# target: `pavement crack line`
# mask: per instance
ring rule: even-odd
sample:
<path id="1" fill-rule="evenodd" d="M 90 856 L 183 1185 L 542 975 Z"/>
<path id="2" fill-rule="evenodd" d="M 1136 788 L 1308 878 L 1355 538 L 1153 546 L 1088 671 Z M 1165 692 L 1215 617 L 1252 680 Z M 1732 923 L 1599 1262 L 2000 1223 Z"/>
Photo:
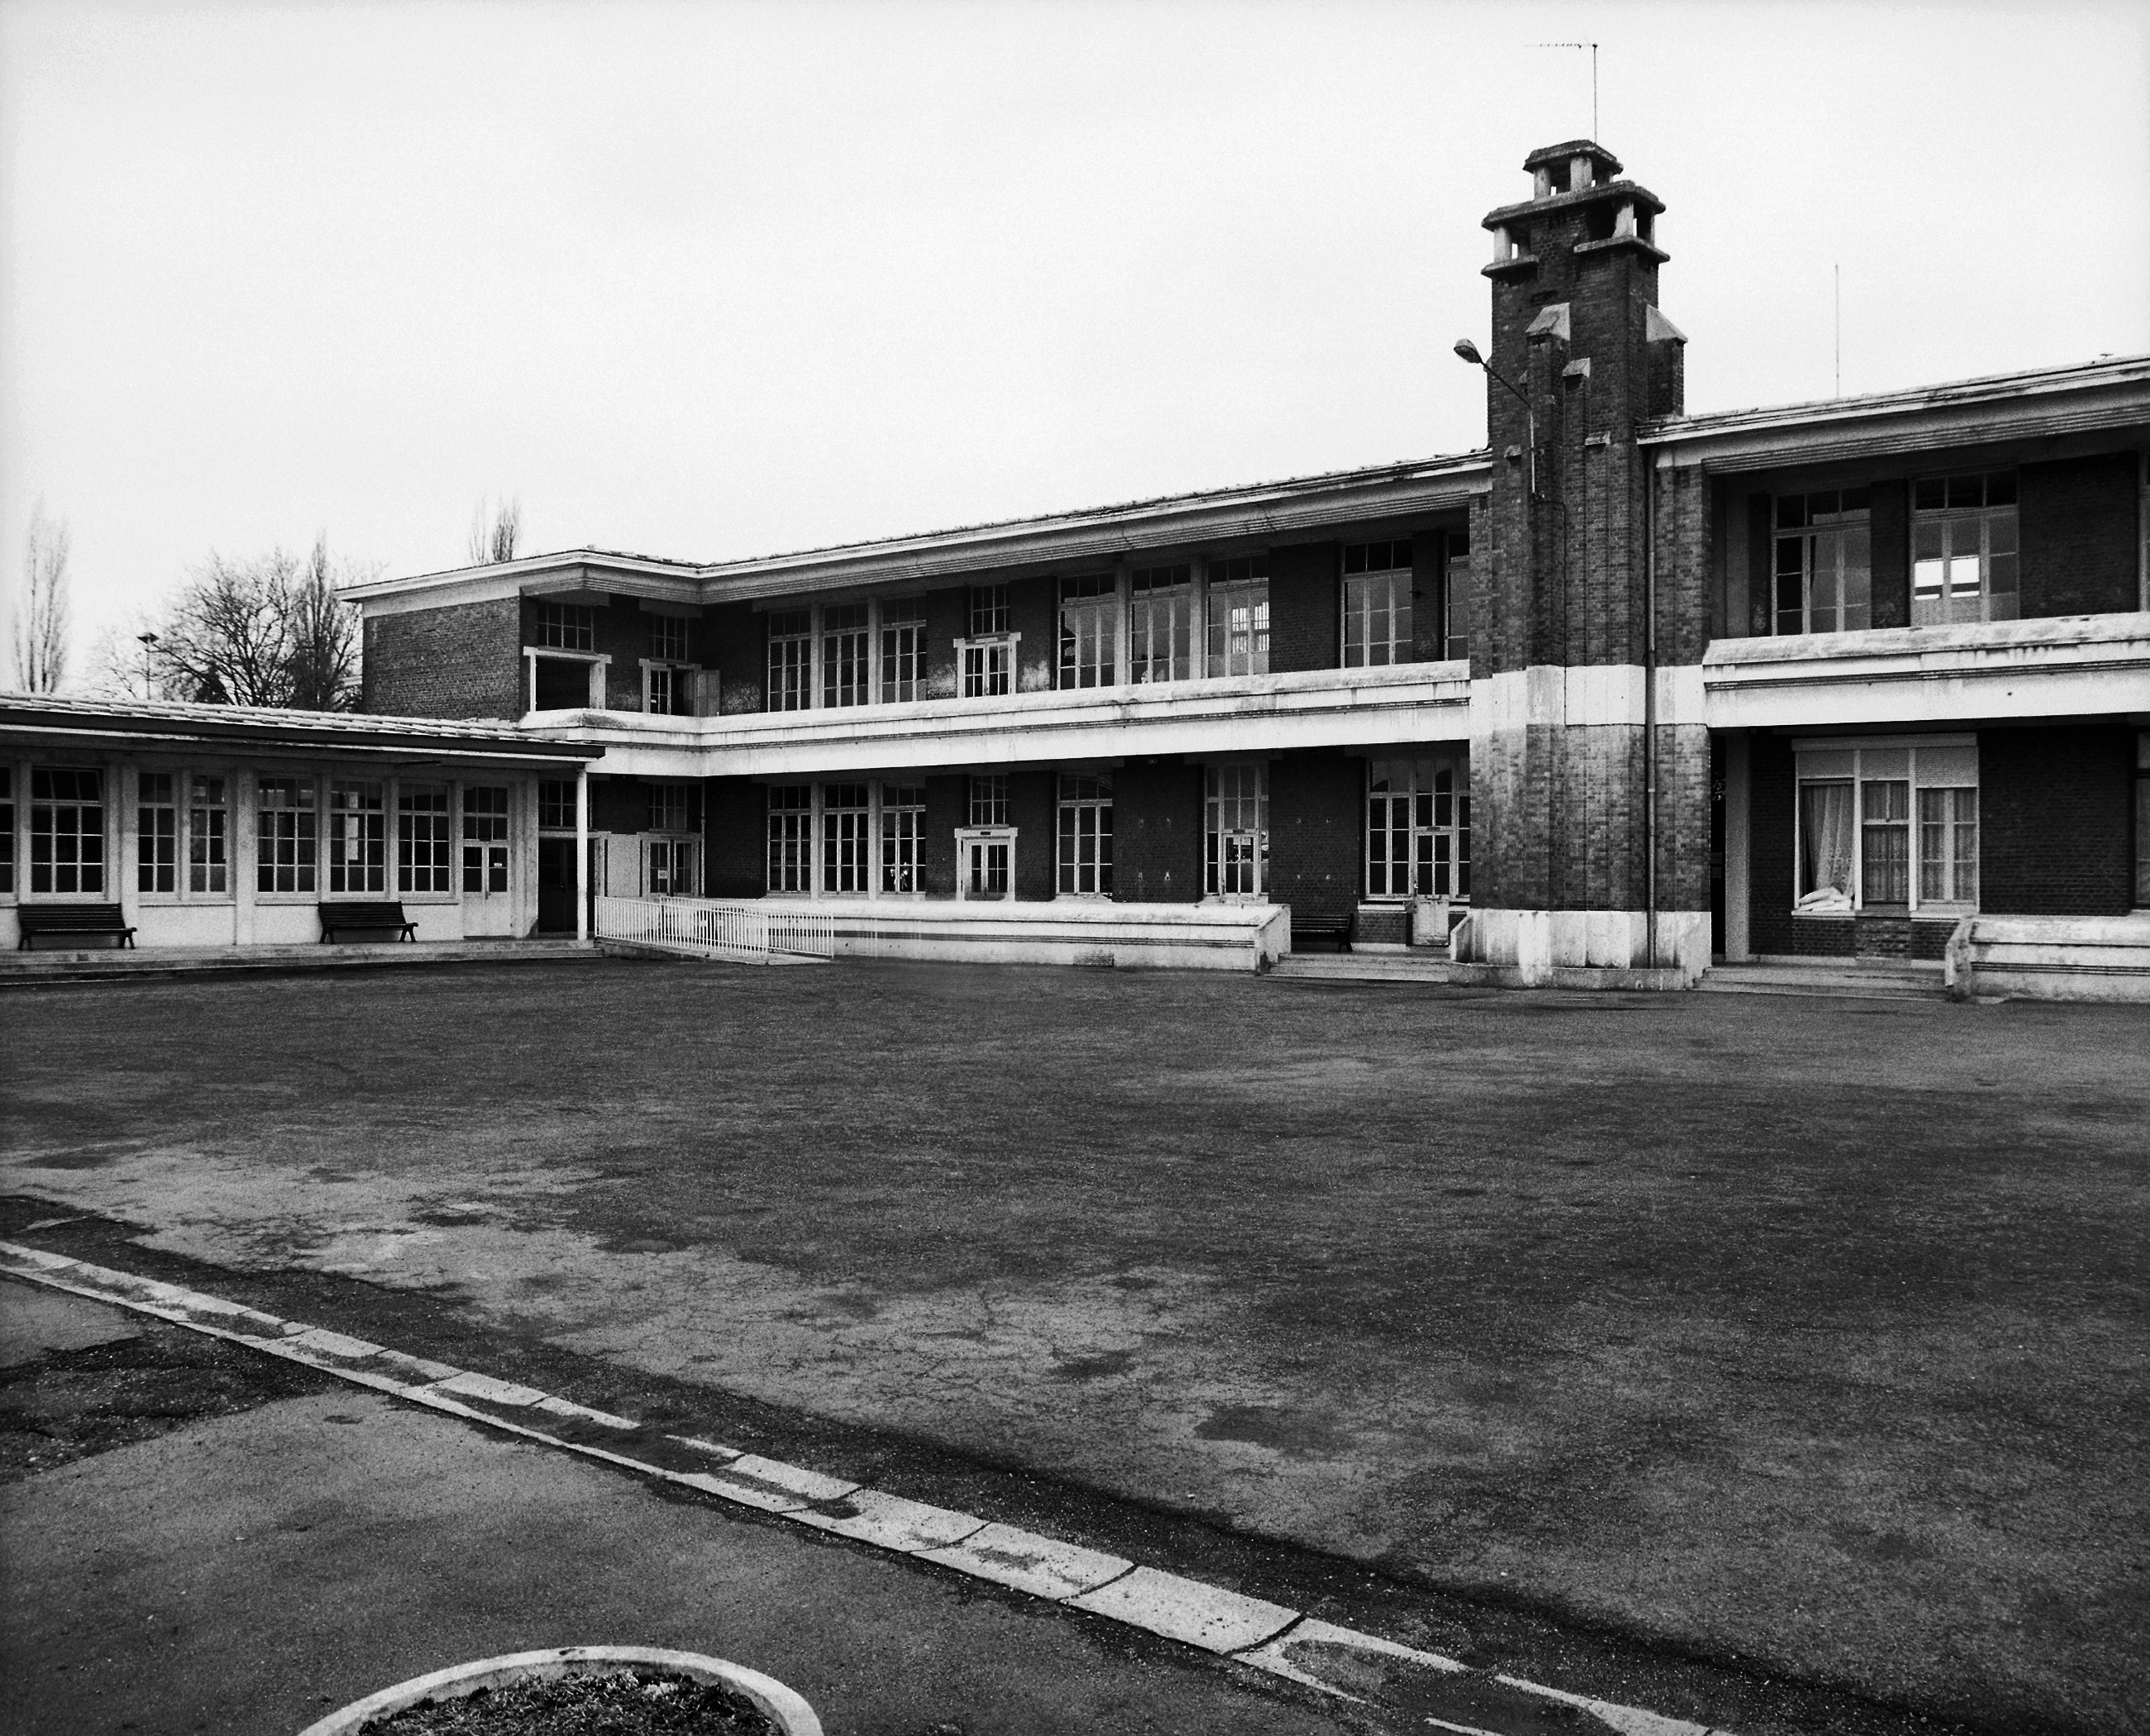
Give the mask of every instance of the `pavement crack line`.
<path id="1" fill-rule="evenodd" d="M 1340 1700 L 1366 1705 L 1370 1698 L 1321 1673 L 1340 1653 L 1351 1662 L 1342 1672 L 1362 1689 L 1369 1666 L 1422 1682 L 1470 1676 L 1589 1717 L 1614 1736 L 1732 1736 L 1728 1731 L 1472 1667 L 1261 1599 L 1107 1553 L 691 1437 L 661 1436 L 709 1467 L 688 1471 L 548 1430 L 537 1418 L 588 1432 L 636 1433 L 641 1424 L 541 1390 L 275 1316 L 197 1291 L 0 1240 L 0 1274 L 109 1304 L 305 1366 L 346 1381 L 548 1447 L 622 1468 L 891 1553 L 910 1556 L 1022 1593 L 1149 1633 Z M 1502 1732 L 1420 1714 L 1429 1727 L 1472 1736 L 1502 1736 Z"/>

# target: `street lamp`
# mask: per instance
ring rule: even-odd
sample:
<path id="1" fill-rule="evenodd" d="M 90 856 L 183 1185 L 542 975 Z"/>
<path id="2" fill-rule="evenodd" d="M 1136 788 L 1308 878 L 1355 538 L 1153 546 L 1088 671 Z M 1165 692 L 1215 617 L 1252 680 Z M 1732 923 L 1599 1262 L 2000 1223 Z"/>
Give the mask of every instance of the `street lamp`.
<path id="1" fill-rule="evenodd" d="M 159 641 L 159 636 L 153 632 L 144 632 L 136 636 L 144 648 L 144 688 L 145 701 L 154 698 L 151 657 L 153 648 Z"/>
<path id="2" fill-rule="evenodd" d="M 1529 492 L 1534 496 L 1536 491 L 1536 461 L 1535 412 L 1530 399 L 1522 390 L 1486 361 L 1473 340 L 1466 337 L 1457 340 L 1452 346 L 1455 354 L 1468 364 L 1479 368 L 1524 404 L 1527 415 L 1527 435 L 1529 449 Z"/>

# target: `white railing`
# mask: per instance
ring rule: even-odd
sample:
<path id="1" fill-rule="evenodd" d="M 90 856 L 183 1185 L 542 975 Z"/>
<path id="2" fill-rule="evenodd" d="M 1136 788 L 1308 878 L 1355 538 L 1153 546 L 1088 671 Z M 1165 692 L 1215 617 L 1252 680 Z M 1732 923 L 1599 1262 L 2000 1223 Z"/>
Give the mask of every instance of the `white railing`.
<path id="1" fill-rule="evenodd" d="M 706 957 L 753 962 L 765 961 L 774 955 L 832 959 L 835 949 L 835 925 L 830 918 L 803 907 L 676 898 L 640 898 L 599 895 L 594 898 L 595 937 Z"/>

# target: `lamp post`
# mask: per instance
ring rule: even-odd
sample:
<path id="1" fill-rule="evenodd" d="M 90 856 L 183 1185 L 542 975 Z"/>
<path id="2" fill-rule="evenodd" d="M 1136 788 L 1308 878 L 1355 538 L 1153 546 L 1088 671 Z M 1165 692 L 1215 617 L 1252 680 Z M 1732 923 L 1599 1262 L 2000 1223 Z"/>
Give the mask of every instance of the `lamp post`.
<path id="1" fill-rule="evenodd" d="M 154 698 L 152 682 L 152 652 L 155 645 L 159 642 L 159 636 L 153 632 L 144 632 L 136 636 L 144 648 L 144 692 L 145 701 Z"/>
<path id="2" fill-rule="evenodd" d="M 1527 439 L 1528 445 L 1528 492 L 1534 496 L 1536 492 L 1536 461 L 1537 448 L 1534 408 L 1527 395 L 1512 381 L 1495 370 L 1484 360 L 1474 341 L 1466 337 L 1456 340 L 1452 347 L 1455 353 L 1469 365 L 1480 368 L 1491 379 L 1501 385 L 1525 405 L 1527 417 Z"/>

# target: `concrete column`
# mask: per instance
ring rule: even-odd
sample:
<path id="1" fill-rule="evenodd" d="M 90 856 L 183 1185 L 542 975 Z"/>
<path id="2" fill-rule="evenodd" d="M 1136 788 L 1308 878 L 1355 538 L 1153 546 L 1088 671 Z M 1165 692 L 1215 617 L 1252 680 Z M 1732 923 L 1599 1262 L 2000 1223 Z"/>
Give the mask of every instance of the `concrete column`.
<path id="1" fill-rule="evenodd" d="M 232 831 L 227 843 L 234 901 L 235 943 L 244 947 L 255 943 L 258 800 L 255 774 L 250 767 L 234 767 L 231 776 L 230 817 Z"/>
<path id="2" fill-rule="evenodd" d="M 139 896 L 136 863 L 139 847 L 139 769 L 131 764 L 112 762 L 103 767 L 100 776 L 109 794 L 104 828 L 107 853 L 108 896 L 122 907 L 124 922 L 139 924 Z"/>
<path id="3" fill-rule="evenodd" d="M 576 910 L 576 933 L 578 941 L 587 943 L 590 937 L 590 914 L 594 882 L 589 862 L 588 841 L 588 772 L 587 762 L 578 766 L 576 776 L 576 844 L 574 864 Z"/>
<path id="4" fill-rule="evenodd" d="M 1750 823 L 1751 791 L 1749 735 L 1744 731 L 1729 732 L 1724 738 L 1725 793 L 1724 824 L 1724 955 L 1729 964 L 1752 959 L 1750 926 L 1751 899 L 1751 860 Z"/>

